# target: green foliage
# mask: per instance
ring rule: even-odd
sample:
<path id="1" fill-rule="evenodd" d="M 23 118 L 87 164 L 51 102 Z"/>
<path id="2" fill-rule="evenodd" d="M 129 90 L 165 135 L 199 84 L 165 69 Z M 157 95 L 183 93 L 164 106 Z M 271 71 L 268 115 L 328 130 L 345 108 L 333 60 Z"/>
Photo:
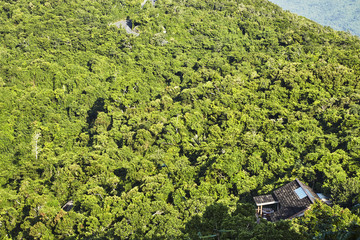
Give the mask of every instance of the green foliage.
<path id="1" fill-rule="evenodd" d="M 202 216 L 196 215 L 187 224 L 185 230 L 186 234 L 185 237 L 189 237 L 192 239 L 257 239 L 301 239 L 306 239 L 303 234 L 291 229 L 291 222 L 283 222 L 273 223 L 262 220 L 257 223 L 254 213 L 253 206 L 250 204 L 238 204 L 235 209 L 231 211 L 229 208 L 222 204 L 217 203 L 213 205 L 208 206 Z"/>
<path id="2" fill-rule="evenodd" d="M 255 224 L 251 195 L 267 192 L 297 176 L 319 191 L 326 191 L 340 206 L 349 207 L 358 215 L 359 193 L 359 107 L 360 40 L 349 34 L 322 27 L 301 17 L 282 11 L 278 6 L 262 0 L 191 1 L 173 0 L 157 0 L 154 8 L 148 1 L 141 9 L 141 1 L 25 1 L 0 1 L 0 187 L 0 238 L 17 239 L 69 239 L 73 238 L 174 239 L 212 235 L 233 239 L 304 239 L 303 234 L 295 231 L 292 222 Z M 140 35 L 131 35 L 111 24 L 127 18 L 132 20 L 132 29 Z M 357 231 L 357 225 L 346 221 L 338 231 Z M 71 199 L 74 204 L 72 211 L 66 212 L 61 207 Z M 301 221 L 300 227 L 311 228 Z M 320 236 L 321 230 L 312 233 Z"/>
<path id="3" fill-rule="evenodd" d="M 359 229 L 360 219 L 359 217 L 351 213 L 348 209 L 344 209 L 336 205 L 331 207 L 321 202 L 318 202 L 312 205 L 311 210 L 308 210 L 303 218 L 296 219 L 294 225 L 300 226 L 302 231 L 309 237 L 312 237 L 316 239 L 357 239 L 360 235 Z"/>

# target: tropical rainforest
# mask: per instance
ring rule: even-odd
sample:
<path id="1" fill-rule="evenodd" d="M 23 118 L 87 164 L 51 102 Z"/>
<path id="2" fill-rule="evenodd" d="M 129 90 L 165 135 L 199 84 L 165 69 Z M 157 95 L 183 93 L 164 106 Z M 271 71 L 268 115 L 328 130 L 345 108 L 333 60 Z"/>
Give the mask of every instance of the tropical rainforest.
<path id="1" fill-rule="evenodd" d="M 7 0 L 0 3 L 0 238 L 8 239 L 360 239 L 360 39 L 346 32 L 339 32 L 283 10 L 278 6 L 265 0 L 160 0 L 156 1 L 128 0 Z M 256 221 L 253 196 L 270 192 L 296 178 L 332 199 L 332 207 L 317 201 L 301 218 L 276 222 Z M 125 20 L 130 23 L 133 34 L 113 23 Z M 71 200 L 74 207 L 68 212 L 61 208 Z"/>
<path id="2" fill-rule="evenodd" d="M 321 24 L 329 26 L 337 30 L 349 31 L 353 34 L 360 36 L 360 0 L 344 0 L 340 1 L 336 0 L 269 0 L 272 2 L 280 6 L 285 9 L 289 10 L 294 13 L 304 16 Z"/>

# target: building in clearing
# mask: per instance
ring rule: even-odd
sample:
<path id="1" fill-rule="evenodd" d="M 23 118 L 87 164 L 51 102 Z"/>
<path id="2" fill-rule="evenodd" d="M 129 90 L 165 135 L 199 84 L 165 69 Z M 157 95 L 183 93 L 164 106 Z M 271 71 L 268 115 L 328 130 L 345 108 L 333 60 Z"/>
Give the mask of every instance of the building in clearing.
<path id="1" fill-rule="evenodd" d="M 253 198 L 257 206 L 257 214 L 271 221 L 276 221 L 286 219 L 293 219 L 291 218 L 302 216 L 307 209 L 317 200 L 322 200 L 329 204 L 329 201 L 321 194 L 317 194 L 308 186 L 304 184 L 299 180 L 295 178 L 295 180 L 273 191 L 271 194 L 265 195 L 256 196 Z"/>

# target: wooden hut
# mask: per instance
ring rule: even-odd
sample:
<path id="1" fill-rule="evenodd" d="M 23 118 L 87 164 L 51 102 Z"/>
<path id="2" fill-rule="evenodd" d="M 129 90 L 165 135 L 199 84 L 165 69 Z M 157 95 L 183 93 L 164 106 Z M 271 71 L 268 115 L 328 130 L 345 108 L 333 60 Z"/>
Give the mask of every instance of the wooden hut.
<path id="1" fill-rule="evenodd" d="M 300 180 L 296 179 L 295 180 L 273 191 L 271 194 L 256 196 L 253 198 L 257 206 L 257 214 L 271 221 L 276 221 L 284 219 L 290 219 L 295 217 L 302 216 L 307 209 L 317 200 L 323 200 L 310 187 L 304 184 Z"/>

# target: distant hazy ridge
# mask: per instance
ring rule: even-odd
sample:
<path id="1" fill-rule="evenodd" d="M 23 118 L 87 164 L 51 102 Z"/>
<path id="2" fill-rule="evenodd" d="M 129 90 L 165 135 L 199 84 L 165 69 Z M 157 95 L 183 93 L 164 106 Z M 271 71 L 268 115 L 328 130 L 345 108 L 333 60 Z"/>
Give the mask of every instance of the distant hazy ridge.
<path id="1" fill-rule="evenodd" d="M 283 8 L 299 15 L 304 16 L 321 24 L 327 26 L 329 26 L 337 30 L 349 31 L 353 34 L 360 36 L 360 0 L 345 0 L 343 1 L 333 0 L 269 0 L 272 2 L 279 5 Z"/>

